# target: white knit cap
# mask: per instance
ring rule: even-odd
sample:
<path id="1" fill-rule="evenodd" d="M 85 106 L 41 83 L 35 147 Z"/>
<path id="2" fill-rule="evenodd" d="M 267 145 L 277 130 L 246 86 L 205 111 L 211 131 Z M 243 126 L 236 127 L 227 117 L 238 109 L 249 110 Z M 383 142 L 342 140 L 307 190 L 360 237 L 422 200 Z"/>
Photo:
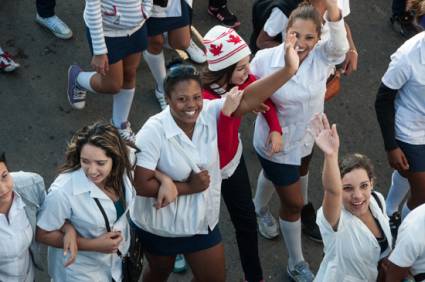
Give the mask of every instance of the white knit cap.
<path id="1" fill-rule="evenodd" d="M 203 39 L 203 43 L 205 47 L 209 71 L 218 71 L 226 68 L 238 62 L 252 53 L 245 41 L 238 35 L 234 29 L 218 25 L 210 29 L 204 37 Z"/>

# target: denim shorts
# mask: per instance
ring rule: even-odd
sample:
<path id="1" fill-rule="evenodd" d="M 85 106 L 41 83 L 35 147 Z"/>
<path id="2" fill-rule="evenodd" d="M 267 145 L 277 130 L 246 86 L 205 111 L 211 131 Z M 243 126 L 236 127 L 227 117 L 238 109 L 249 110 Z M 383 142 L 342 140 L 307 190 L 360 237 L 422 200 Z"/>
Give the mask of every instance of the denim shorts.
<path id="1" fill-rule="evenodd" d="M 213 230 L 209 230 L 208 234 L 200 234 L 192 236 L 184 237 L 164 237 L 153 234 L 144 230 L 140 228 L 136 227 L 137 233 L 140 239 L 145 250 L 149 253 L 153 255 L 162 256 L 174 256 L 178 254 L 186 254 L 195 252 L 207 249 L 217 245 L 222 241 L 221 233 L 220 233 L 218 223 Z"/>
<path id="2" fill-rule="evenodd" d="M 414 145 L 410 144 L 397 140 L 398 145 L 405 155 L 409 164 L 409 171 L 414 172 L 424 172 L 425 170 L 425 145 Z"/>
<path id="3" fill-rule="evenodd" d="M 186 26 L 191 25 L 191 9 L 189 5 L 183 0 L 182 0 L 181 5 L 182 15 L 179 17 L 171 17 L 163 18 L 151 17 L 147 20 L 148 36 L 154 36 L 176 29 Z"/>
<path id="4" fill-rule="evenodd" d="M 147 28 L 145 23 L 141 28 L 131 35 L 130 36 L 116 37 L 105 37 L 105 41 L 108 52 L 108 61 L 110 65 L 116 63 L 130 55 L 137 53 L 142 52 L 147 49 L 148 42 L 147 37 Z M 86 27 L 86 33 L 87 39 L 89 43 L 89 47 L 92 55 L 93 55 L 93 50 L 91 36 L 88 27 Z"/>

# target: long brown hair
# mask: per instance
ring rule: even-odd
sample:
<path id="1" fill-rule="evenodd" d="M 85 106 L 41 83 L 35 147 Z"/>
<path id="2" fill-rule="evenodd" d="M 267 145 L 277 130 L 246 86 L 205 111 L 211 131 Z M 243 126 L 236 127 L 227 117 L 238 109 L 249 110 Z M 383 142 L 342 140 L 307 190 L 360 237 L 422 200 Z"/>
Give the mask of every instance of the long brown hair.
<path id="1" fill-rule="evenodd" d="M 201 73 L 201 76 L 202 88 L 206 89 L 210 89 L 211 84 L 219 84 L 221 87 L 224 84 L 228 85 L 225 88 L 230 89 L 232 85 L 231 82 L 231 78 L 234 71 L 236 67 L 237 63 L 234 64 L 229 66 L 228 67 L 218 71 L 212 71 L 207 68 L 209 67 L 204 67 Z"/>
<path id="2" fill-rule="evenodd" d="M 107 187 L 111 187 L 122 200 L 123 198 L 123 190 L 124 184 L 123 177 L 126 173 L 131 182 L 133 180 L 131 172 L 133 168 L 129 159 L 129 150 L 125 142 L 120 136 L 117 129 L 112 124 L 105 122 L 99 121 L 84 127 L 77 131 L 71 139 L 67 147 L 65 155 L 65 163 L 59 168 L 59 172 L 63 173 L 75 171 L 81 168 L 80 157 L 83 146 L 89 144 L 97 147 L 103 150 L 107 156 L 112 159 L 112 167 L 110 175 L 107 178 L 105 183 Z"/>

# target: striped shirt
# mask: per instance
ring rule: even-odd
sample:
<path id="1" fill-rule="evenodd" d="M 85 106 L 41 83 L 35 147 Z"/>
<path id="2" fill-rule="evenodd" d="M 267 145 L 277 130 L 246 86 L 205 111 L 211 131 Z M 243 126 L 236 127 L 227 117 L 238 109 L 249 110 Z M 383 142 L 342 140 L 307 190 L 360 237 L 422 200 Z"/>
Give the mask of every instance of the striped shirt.
<path id="1" fill-rule="evenodd" d="M 150 15 L 153 4 L 153 0 L 86 0 L 86 3 L 84 13 L 84 20 L 86 25 L 89 29 L 92 41 L 93 51 L 94 55 L 99 55 L 108 53 L 104 37 L 120 37 L 130 35 L 137 31 L 144 23 Z"/>

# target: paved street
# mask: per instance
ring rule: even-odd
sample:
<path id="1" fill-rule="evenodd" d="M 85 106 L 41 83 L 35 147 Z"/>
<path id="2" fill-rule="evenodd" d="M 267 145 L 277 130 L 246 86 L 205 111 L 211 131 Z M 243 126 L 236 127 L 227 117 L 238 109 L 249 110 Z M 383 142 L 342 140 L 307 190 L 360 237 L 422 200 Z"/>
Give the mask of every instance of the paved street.
<path id="1" fill-rule="evenodd" d="M 6 151 L 12 170 L 38 171 L 44 178 L 48 186 L 54 179 L 57 167 L 62 161 L 66 143 L 74 131 L 82 126 L 100 118 L 109 119 L 111 114 L 112 100 L 109 96 L 89 94 L 86 108 L 81 111 L 71 110 L 66 97 L 66 74 L 69 64 L 78 63 L 88 69 L 91 58 L 86 40 L 82 16 L 84 1 L 57 0 L 56 12 L 73 30 L 74 38 L 68 41 L 58 40 L 35 23 L 35 1 L 25 0 L 2 0 L 0 8 L 0 46 L 12 53 L 22 67 L 14 74 L 0 74 L 0 151 Z M 389 57 L 404 40 L 390 29 L 389 20 L 391 0 L 359 1 L 351 0 L 351 14 L 348 19 L 359 54 L 359 70 L 351 76 L 343 79 L 343 93 L 325 105 L 331 121 L 337 123 L 342 145 L 341 153 L 358 152 L 368 155 L 375 165 L 378 178 L 377 189 L 385 194 L 389 184 L 391 171 L 388 166 L 373 106 L 377 88 L 389 61 Z M 133 130 L 138 130 L 148 117 L 158 112 L 159 107 L 153 94 L 154 81 L 144 62 L 139 67 L 137 88 L 130 119 Z M 281 237 L 272 241 L 260 238 L 259 245 L 262 264 L 266 281 L 286 281 L 285 272 L 287 257 Z M 222 208 L 220 226 L 225 244 L 227 275 L 227 281 L 241 281 L 242 275 L 233 229 L 226 209 Z M 252 147 L 252 138 L 254 114 L 244 120 L 242 131 L 244 153 L 250 173 L 253 192 L 260 167 Z M 318 209 L 320 205 L 322 192 L 320 176 L 323 156 L 317 149 L 311 165 L 310 180 L 310 198 Z M 228 0 L 230 8 L 239 18 L 242 24 L 239 31 L 245 39 L 249 39 L 251 28 L 251 0 Z M 216 23 L 207 13 L 207 0 L 194 0 L 194 23 L 203 34 Z M 318 269 L 322 256 L 322 246 L 303 237 L 304 255 L 314 270 Z M 190 281 L 191 274 L 173 275 L 169 281 Z M 278 211 L 277 198 L 271 203 L 274 216 Z M 39 273 L 39 281 L 47 281 L 45 274 Z M 168 52 L 166 57 L 167 61 L 177 54 Z"/>

